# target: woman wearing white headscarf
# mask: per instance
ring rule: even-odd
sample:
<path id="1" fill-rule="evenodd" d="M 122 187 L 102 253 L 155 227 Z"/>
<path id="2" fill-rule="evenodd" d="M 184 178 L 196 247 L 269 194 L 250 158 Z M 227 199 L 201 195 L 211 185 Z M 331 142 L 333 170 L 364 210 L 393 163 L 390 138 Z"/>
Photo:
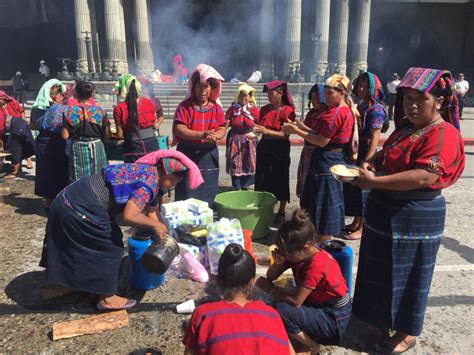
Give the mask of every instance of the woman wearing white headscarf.
<path id="1" fill-rule="evenodd" d="M 259 115 L 259 112 L 255 98 L 255 89 L 247 84 L 240 85 L 235 95 L 234 101 L 226 113 L 227 126 L 231 128 L 227 136 L 226 153 L 226 170 L 232 179 L 232 186 L 238 190 L 243 190 L 254 184 L 254 179 L 256 167 L 256 149 L 258 141 L 255 134 L 252 132 Z"/>

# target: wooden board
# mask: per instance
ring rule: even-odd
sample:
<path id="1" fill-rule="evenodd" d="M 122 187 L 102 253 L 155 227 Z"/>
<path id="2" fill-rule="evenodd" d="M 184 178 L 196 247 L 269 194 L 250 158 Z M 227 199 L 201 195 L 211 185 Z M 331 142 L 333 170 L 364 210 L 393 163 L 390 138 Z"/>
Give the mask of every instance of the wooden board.
<path id="1" fill-rule="evenodd" d="M 116 311 L 93 316 L 68 322 L 57 323 L 53 324 L 53 340 L 56 340 L 84 335 L 98 333 L 108 330 L 116 329 L 129 326 L 128 314 L 126 310 L 119 310 L 121 311 Z"/>

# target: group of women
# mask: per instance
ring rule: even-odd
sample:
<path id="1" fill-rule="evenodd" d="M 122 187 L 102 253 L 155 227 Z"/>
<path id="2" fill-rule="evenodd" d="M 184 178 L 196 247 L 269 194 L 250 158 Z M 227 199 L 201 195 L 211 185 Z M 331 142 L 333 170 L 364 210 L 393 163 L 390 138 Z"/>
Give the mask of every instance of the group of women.
<path id="1" fill-rule="evenodd" d="M 251 290 L 255 282 L 255 270 L 246 254 L 236 246 L 229 246 L 221 258 L 218 279 L 223 286 L 225 302 L 201 306 L 196 309 L 183 341 L 187 353 L 216 353 L 227 348 L 222 339 L 230 339 L 234 350 L 244 351 L 243 347 L 257 349 L 264 346 L 276 353 L 298 351 L 317 352 L 321 343 L 338 343 L 345 332 L 351 314 L 379 329 L 383 340 L 392 353 L 402 353 L 415 346 L 417 337 L 421 334 L 428 296 L 437 254 L 445 224 L 446 206 L 441 190 L 455 183 L 463 172 L 465 160 L 463 140 L 460 134 L 458 107 L 450 71 L 411 67 L 397 88 L 395 130 L 386 141 L 381 150 L 377 151 L 381 130 L 386 122 L 382 87 L 376 75 L 369 72 L 361 74 L 354 83 L 358 102 L 357 109 L 350 97 L 351 83 L 347 77 L 336 75 L 330 77 L 324 85 L 315 85 L 308 94 L 313 107 L 303 122 L 295 122 L 290 115 L 291 101 L 284 100 L 285 87 L 271 82 L 265 86 L 271 104 L 265 107 L 271 113 L 262 120 L 263 107 L 253 131 L 265 134 L 257 145 L 256 188 L 272 188 L 272 179 L 280 179 L 278 168 L 287 169 L 288 134 L 296 134 L 306 139 L 298 171 L 298 191 L 302 205 L 310 215 L 312 224 L 303 211 L 296 211 L 291 219 L 282 224 L 275 240 L 279 251 L 274 255 L 275 263 L 267 272 L 267 277 L 257 280 L 257 286 L 272 295 L 279 302 L 275 304 L 293 347 L 286 349 L 286 339 L 281 332 L 281 323 L 275 319 L 272 310 L 250 301 Z M 346 228 L 348 240 L 362 237 L 356 284 L 352 306 L 340 271 L 328 254 L 319 249 L 317 242 L 338 234 L 344 227 L 344 215 L 355 216 L 353 223 Z M 350 184 L 343 185 L 331 176 L 329 169 L 333 164 L 359 164 L 360 175 Z M 298 289 L 289 294 L 272 283 L 288 268 L 292 269 Z"/>
<path id="2" fill-rule="evenodd" d="M 298 172 L 298 194 L 303 208 L 282 224 L 276 238 L 275 264 L 268 270 L 266 277 L 255 281 L 255 262 L 237 245 L 228 246 L 219 263 L 218 280 L 222 287 L 224 301 L 198 307 L 192 318 L 184 339 L 187 353 L 218 353 L 231 343 L 238 349 L 270 349 L 274 352 L 317 351 L 319 344 L 339 344 L 352 314 L 384 331 L 384 340 L 391 351 L 400 353 L 412 348 L 421 332 L 434 267 L 443 232 L 446 207 L 441 191 L 458 180 L 464 168 L 464 153 L 452 76 L 448 71 L 411 67 L 397 88 L 395 128 L 381 150 L 377 151 L 381 130 L 385 122 L 382 88 L 376 74 L 364 72 L 354 82 L 355 104 L 350 96 L 352 85 L 347 76 L 333 75 L 323 84 L 315 84 L 309 94 L 312 107 L 303 122 L 296 121 L 293 103 L 286 83 L 275 80 L 264 85 L 270 103 L 258 110 L 254 89 L 246 84 L 240 86 L 231 107 L 224 113 L 219 101 L 222 78 L 214 68 L 199 64 L 190 77 L 188 95 L 177 108 L 173 124 L 175 150 L 158 150 L 154 131 L 160 120 L 153 102 L 140 95 L 141 85 L 134 76 L 122 77 L 117 90 L 124 101 L 115 107 L 116 136 L 124 139 L 126 163 L 107 166 L 102 141 L 110 135 L 106 113 L 93 101 L 94 87 L 92 83 L 80 82 L 75 86 L 72 100 L 68 100 L 69 91 L 59 81 L 48 81 L 40 92 L 32 113 L 32 123 L 40 132 L 36 142 L 38 170 L 36 192 L 51 202 L 41 263 L 46 269 L 47 279 L 62 286 L 97 294 L 97 310 L 127 309 L 135 305 L 136 301 L 117 295 L 117 280 L 123 249 L 122 234 L 114 219 L 120 212 L 127 224 L 150 229 L 161 238 L 167 231 L 157 208 L 159 192 L 176 186 L 176 200 L 195 197 L 212 203 L 217 192 L 219 167 L 217 142 L 227 134 L 226 168 L 236 188 L 243 189 L 255 182 L 255 189 L 274 193 L 280 202 L 278 216 L 284 216 L 285 205 L 289 198 L 290 134 L 296 134 L 305 140 Z M 344 228 L 348 239 L 362 237 L 356 285 L 352 305 L 349 292 L 335 260 L 318 246 L 318 242 L 339 235 Z M 23 119 L 3 114 L 0 121 L 0 131 L 10 131 L 11 150 L 17 160 L 27 157 L 21 152 L 32 139 Z M 360 175 L 349 185 L 335 180 L 329 172 L 331 165 L 349 163 L 359 165 Z M 287 269 L 293 270 L 297 288 L 293 294 L 281 289 L 272 283 Z M 250 299 L 255 282 L 278 302 L 271 308 Z M 351 225 L 344 227 L 344 215 L 356 217 Z M 1 107 L 10 99 L 0 96 Z M 232 340 L 228 345 L 222 339 Z"/>

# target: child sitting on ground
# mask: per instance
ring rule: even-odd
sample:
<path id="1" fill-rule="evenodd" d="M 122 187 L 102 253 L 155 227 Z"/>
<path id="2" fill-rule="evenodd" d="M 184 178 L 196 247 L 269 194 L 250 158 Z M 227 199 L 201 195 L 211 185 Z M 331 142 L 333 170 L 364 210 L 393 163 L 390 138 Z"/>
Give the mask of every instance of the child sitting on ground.
<path id="1" fill-rule="evenodd" d="M 315 229 L 307 214 L 302 210 L 296 210 L 290 220 L 284 222 L 279 229 L 276 238 L 277 250 L 273 252 L 275 263 L 268 269 L 266 278 L 261 277 L 257 282 L 258 287 L 271 295 L 275 300 L 280 301 L 275 306 L 282 318 L 295 350 L 303 352 L 319 352 L 319 344 L 339 344 L 342 337 L 347 328 L 351 314 L 351 303 L 346 284 L 337 261 L 328 253 L 320 248 L 314 243 Z M 297 288 L 295 292 L 290 293 L 274 285 L 273 282 L 288 268 L 292 269 Z"/>
<path id="2" fill-rule="evenodd" d="M 277 311 L 260 301 L 251 301 L 252 290 L 255 284 L 256 266 L 253 257 L 239 245 L 233 243 L 226 247 L 219 261 L 217 280 L 222 292 L 223 300 L 221 301 L 204 304 L 195 309 L 182 342 L 186 346 L 185 354 L 273 354 L 288 354 L 293 353 L 284 325 Z"/>

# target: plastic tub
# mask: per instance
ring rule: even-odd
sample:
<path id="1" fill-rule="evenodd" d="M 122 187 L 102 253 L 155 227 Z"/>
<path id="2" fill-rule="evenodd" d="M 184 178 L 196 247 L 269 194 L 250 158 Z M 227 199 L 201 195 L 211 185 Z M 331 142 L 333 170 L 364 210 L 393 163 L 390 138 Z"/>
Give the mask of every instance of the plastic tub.
<path id="1" fill-rule="evenodd" d="M 164 275 L 159 275 L 148 271 L 142 264 L 141 259 L 147 248 L 152 244 L 152 240 L 145 237 L 133 236 L 128 238 L 129 252 L 129 281 L 132 288 L 140 290 L 150 290 L 158 287 L 164 284 L 165 280 Z"/>
<path id="2" fill-rule="evenodd" d="M 231 192 L 226 192 L 216 195 L 215 200 L 215 207 L 219 218 L 225 217 L 228 218 L 236 218 L 240 220 L 243 229 L 248 229 L 252 231 L 252 239 L 259 239 L 264 237 L 270 232 L 269 228 L 273 220 L 273 213 L 274 207 L 277 202 L 276 197 L 272 194 L 267 192 L 251 191 L 235 191 Z"/>

